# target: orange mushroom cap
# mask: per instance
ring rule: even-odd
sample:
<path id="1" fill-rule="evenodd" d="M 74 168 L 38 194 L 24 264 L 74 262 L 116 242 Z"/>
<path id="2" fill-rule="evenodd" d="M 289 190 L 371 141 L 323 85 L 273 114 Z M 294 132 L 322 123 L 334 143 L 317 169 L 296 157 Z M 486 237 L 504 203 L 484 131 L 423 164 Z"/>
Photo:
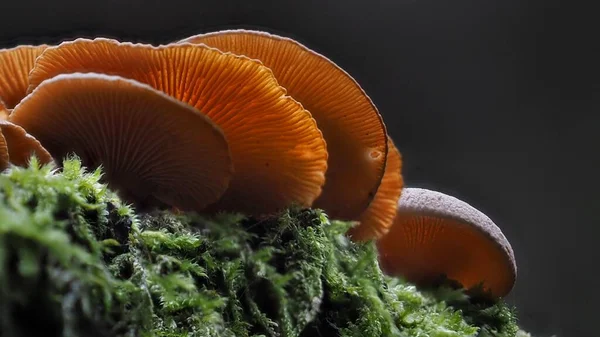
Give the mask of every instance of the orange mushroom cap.
<path id="1" fill-rule="evenodd" d="M 367 207 L 375 195 L 383 176 L 388 148 L 386 130 L 380 114 L 371 100 L 356 81 L 346 72 L 330 60 L 294 40 L 264 32 L 248 30 L 227 30 L 189 37 L 181 42 L 202 43 L 229 52 L 259 60 L 272 70 L 280 84 L 312 114 L 323 133 L 329 154 L 326 183 L 321 194 L 313 206 L 324 209 L 333 219 L 356 220 Z"/>
<path id="2" fill-rule="evenodd" d="M 34 46 L 24 45 L 13 48 L 0 50 L 0 97 L 4 102 L 7 109 L 12 109 L 20 101 L 25 97 L 28 87 L 28 77 L 36 59 L 47 47 L 46 45 Z"/>
<path id="3" fill-rule="evenodd" d="M 114 40 L 100 38 L 95 40 L 79 39 L 49 48 L 39 57 L 30 77 L 31 89 L 35 88 L 42 81 L 61 73 L 84 72 L 98 72 L 130 78 L 147 84 L 197 108 L 219 125 L 228 139 L 236 172 L 228 190 L 212 209 L 258 214 L 274 212 L 294 204 L 310 206 L 321 192 L 327 168 L 327 156 L 326 143 L 312 116 L 297 102 L 286 94 L 285 89 L 278 85 L 270 69 L 249 58 L 221 52 L 205 45 L 179 44 L 155 47 L 147 45 L 118 42 Z"/>
<path id="4" fill-rule="evenodd" d="M 355 241 L 366 241 L 379 238 L 386 234 L 393 223 L 397 212 L 397 207 L 404 184 L 403 178 L 401 173 L 402 167 L 402 161 L 401 154 L 395 146 L 391 138 L 388 137 L 388 150 L 387 161 L 384 175 L 380 186 L 373 200 L 369 206 L 358 219 L 359 224 L 349 230 L 348 235 Z"/>
<path id="5" fill-rule="evenodd" d="M 6 141 L 3 135 L 1 129 L 0 132 L 0 172 L 4 171 L 5 170 L 10 166 L 8 149 Z"/>
<path id="6" fill-rule="evenodd" d="M 161 203 L 187 210 L 201 210 L 208 204 L 216 201 L 224 193 L 233 174 L 233 170 L 227 143 L 222 131 L 196 109 L 136 81 L 114 76 L 75 73 L 59 75 L 42 83 L 15 108 L 9 119 L 13 123 L 20 125 L 42 142 L 57 159 L 74 152 L 79 156 L 85 166 L 94 168 L 103 165 L 106 182 L 122 193 L 124 199 L 138 204 L 156 206 Z"/>
<path id="7" fill-rule="evenodd" d="M 389 232 L 377 242 L 381 266 L 386 273 L 403 277 L 412 282 L 419 284 L 429 284 L 444 276 L 460 283 L 463 287 L 470 289 L 482 283 L 484 290 L 489 290 L 494 297 L 502 297 L 510 292 L 516 280 L 517 270 L 514 253 L 507 239 L 493 221 L 481 212 L 461 200 L 438 192 L 417 188 L 405 188 L 398 204 L 398 211 L 393 225 Z"/>
<path id="8" fill-rule="evenodd" d="M 23 167 L 28 166 L 32 155 L 35 155 L 38 159 L 40 164 L 47 164 L 53 161 L 52 157 L 48 151 L 42 146 L 38 140 L 28 133 L 21 127 L 6 120 L 0 120 L 0 128 L 7 143 L 10 162 L 15 165 Z"/>

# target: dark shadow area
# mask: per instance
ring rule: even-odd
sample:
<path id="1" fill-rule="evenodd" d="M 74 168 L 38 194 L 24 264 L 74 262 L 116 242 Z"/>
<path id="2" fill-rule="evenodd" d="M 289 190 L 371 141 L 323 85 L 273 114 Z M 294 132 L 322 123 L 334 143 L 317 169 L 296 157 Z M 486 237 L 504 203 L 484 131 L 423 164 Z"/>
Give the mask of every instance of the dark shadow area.
<path id="1" fill-rule="evenodd" d="M 390 1 L 273 1 L 175 0 L 166 1 L 150 0 L 61 1 L 7 0 L 0 5 L 0 48 L 23 43 L 55 43 L 72 37 L 103 36 L 142 42 L 164 43 L 202 32 L 234 27 L 257 28 L 293 37 L 333 60 L 355 77 L 378 106 L 404 158 L 404 173 L 408 186 L 430 188 L 461 198 L 486 213 L 501 227 L 514 248 L 519 268 L 517 285 L 508 300 L 517 306 L 523 326 L 538 336 L 584 337 L 597 335 L 595 314 L 600 292 L 590 272 L 596 265 L 600 199 L 599 191 L 600 102 L 598 28 L 593 27 L 595 11 L 551 1 L 537 3 L 516 0 L 494 1 Z"/>

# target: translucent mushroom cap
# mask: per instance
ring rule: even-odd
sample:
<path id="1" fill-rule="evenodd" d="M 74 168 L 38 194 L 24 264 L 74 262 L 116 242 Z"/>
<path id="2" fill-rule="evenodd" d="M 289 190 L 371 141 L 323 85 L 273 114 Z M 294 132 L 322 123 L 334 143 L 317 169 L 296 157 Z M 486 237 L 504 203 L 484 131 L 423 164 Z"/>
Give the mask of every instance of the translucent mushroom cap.
<path id="1" fill-rule="evenodd" d="M 278 84 L 270 70 L 259 62 L 248 58 L 222 52 L 204 45 L 176 44 L 157 47 L 143 44 L 123 43 L 110 39 L 98 38 L 93 40 L 79 39 L 48 48 L 38 59 L 30 75 L 30 91 L 42 82 L 59 74 L 95 72 L 129 78 L 148 85 L 199 110 L 220 127 L 227 139 L 235 169 L 235 174 L 226 192 L 210 209 L 240 212 L 254 215 L 275 212 L 293 204 L 310 206 L 320 194 L 324 183 L 328 157 L 325 140 L 310 113 L 286 93 L 285 89 Z"/>
<path id="2" fill-rule="evenodd" d="M 326 181 L 322 193 L 315 202 L 314 207 L 322 208 L 333 218 L 348 220 L 356 220 L 367 207 L 375 195 L 383 176 L 387 152 L 387 141 L 386 130 L 379 112 L 369 97 L 356 81 L 346 72 L 326 57 L 291 39 L 260 31 L 246 30 L 227 30 L 189 37 L 181 42 L 205 44 L 223 51 L 247 56 L 258 60 L 271 69 L 280 84 L 313 115 L 327 143 L 327 149 L 329 154 Z"/>
<path id="3" fill-rule="evenodd" d="M 397 211 L 397 207 L 404 185 L 402 174 L 402 160 L 401 155 L 391 138 L 388 138 L 388 152 L 384 176 L 373 200 L 369 206 L 358 219 L 359 224 L 349 230 L 348 235 L 355 241 L 366 241 L 379 238 L 386 234 L 393 224 Z"/>
<path id="4" fill-rule="evenodd" d="M 467 289 L 474 287 L 482 283 L 484 289 L 490 291 L 493 297 L 503 297 L 511 291 L 516 280 L 517 270 L 514 254 L 509 242 L 493 221 L 481 212 L 459 199 L 434 191 L 417 188 L 405 188 L 398 204 L 398 211 L 393 225 L 389 232 L 377 242 L 382 270 L 389 274 L 400 276 L 418 284 L 434 282 L 443 276 L 458 282 Z"/>
<path id="5" fill-rule="evenodd" d="M 58 160 L 73 152 L 81 158 L 85 166 L 93 168 L 103 165 L 106 181 L 120 192 L 125 199 L 140 205 L 168 205 L 184 210 L 202 210 L 205 206 L 218 200 L 225 191 L 233 174 L 233 169 L 227 142 L 221 130 L 208 118 L 192 107 L 168 96 L 144 84 L 120 77 L 89 73 L 85 74 L 74 73 L 59 75 L 43 82 L 15 108 L 8 120 L 21 126 L 38 139 Z"/>
<path id="6" fill-rule="evenodd" d="M 0 129 L 7 144 L 9 157 L 11 163 L 18 166 L 24 167 L 28 166 L 32 155 L 35 155 L 38 159 L 39 164 L 47 164 L 53 161 L 52 157 L 48 151 L 44 148 L 38 140 L 28 133 L 21 127 L 6 120 L 0 120 Z"/>
<path id="7" fill-rule="evenodd" d="M 12 109 L 25 97 L 28 87 L 28 76 L 34 64 L 36 59 L 47 47 L 46 45 L 33 46 L 29 45 L 25 45 L 7 49 L 0 49 L 0 99 L 4 102 L 6 109 Z M 0 106 L 0 111 L 3 109 Z"/>

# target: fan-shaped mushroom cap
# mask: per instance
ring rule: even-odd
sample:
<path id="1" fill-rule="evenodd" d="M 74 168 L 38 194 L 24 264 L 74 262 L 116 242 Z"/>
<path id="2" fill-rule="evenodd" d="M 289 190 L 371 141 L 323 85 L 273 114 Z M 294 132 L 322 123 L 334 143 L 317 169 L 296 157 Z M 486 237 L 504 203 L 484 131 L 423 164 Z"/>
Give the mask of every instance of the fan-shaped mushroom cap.
<path id="1" fill-rule="evenodd" d="M 8 149 L 5 139 L 0 129 L 0 172 L 4 171 L 6 169 L 10 166 L 9 158 Z"/>
<path id="2" fill-rule="evenodd" d="M 330 217 L 354 221 L 367 207 L 375 195 L 383 176 L 387 150 L 386 130 L 381 117 L 372 101 L 353 78 L 330 60 L 294 40 L 264 32 L 247 30 L 226 30 L 187 38 L 181 42 L 203 43 L 226 52 L 230 52 L 259 60 L 273 71 L 279 83 L 313 115 L 326 140 L 329 156 L 326 182 L 321 195 L 316 201 L 314 206 L 326 210 Z"/>
<path id="3" fill-rule="evenodd" d="M 91 73 L 87 74 L 63 74 L 43 82 L 15 108 L 8 120 L 20 125 L 44 144 L 58 161 L 70 153 L 76 153 L 88 168 L 103 165 L 106 181 L 121 192 L 126 200 L 138 203 L 150 202 L 153 206 L 156 201 L 186 210 L 200 210 L 220 197 L 226 189 L 233 171 L 226 139 L 219 128 L 197 110 L 146 85 L 135 81 L 118 77 Z"/>
<path id="4" fill-rule="evenodd" d="M 402 168 L 402 161 L 401 154 L 395 146 L 391 138 L 388 137 L 388 150 L 387 161 L 384 175 L 380 186 L 373 200 L 369 206 L 360 217 L 358 226 L 354 227 L 349 230 L 348 235 L 355 241 L 366 241 L 381 237 L 387 233 L 392 225 L 397 212 L 397 206 L 404 184 L 401 172 Z"/>
<path id="5" fill-rule="evenodd" d="M 84 72 L 98 72 L 130 78 L 147 84 L 193 106 L 211 118 L 224 132 L 229 143 L 235 170 L 235 175 L 227 191 L 218 203 L 210 208 L 248 213 L 270 213 L 293 204 L 310 206 L 319 194 L 324 183 L 327 166 L 327 153 L 325 141 L 312 116 L 297 102 L 287 95 L 285 89 L 278 85 L 271 71 L 259 62 L 240 56 L 225 53 L 203 45 L 183 44 L 155 47 L 149 45 L 122 43 L 107 39 L 78 39 L 46 50 L 38 59 L 30 77 L 31 88 L 35 88 L 42 81 L 61 73 Z"/>
<path id="6" fill-rule="evenodd" d="M 43 51 L 47 47 L 46 45 L 34 46 L 25 45 L 9 49 L 0 49 L 0 98 L 4 101 L 6 108 L 11 109 L 22 99 L 25 97 L 28 87 L 28 76 L 33 66 L 36 59 Z"/>
<path id="7" fill-rule="evenodd" d="M 47 164 L 52 162 L 52 157 L 45 148 L 41 145 L 39 141 L 29 134 L 21 127 L 5 120 L 0 120 L 0 128 L 7 143 L 10 162 L 15 165 L 23 167 L 28 166 L 31 156 L 34 155 L 38 158 L 40 164 Z"/>
<path id="8" fill-rule="evenodd" d="M 398 206 L 398 212 L 390 232 L 377 241 L 382 269 L 388 274 L 401 275 L 411 282 L 428 284 L 445 275 L 449 279 L 457 281 L 467 288 L 471 288 L 483 282 L 483 287 L 497 297 L 502 297 L 509 293 L 516 280 L 517 269 L 512 248 L 500 229 L 484 214 L 461 200 L 438 192 L 417 188 L 404 188 Z"/>

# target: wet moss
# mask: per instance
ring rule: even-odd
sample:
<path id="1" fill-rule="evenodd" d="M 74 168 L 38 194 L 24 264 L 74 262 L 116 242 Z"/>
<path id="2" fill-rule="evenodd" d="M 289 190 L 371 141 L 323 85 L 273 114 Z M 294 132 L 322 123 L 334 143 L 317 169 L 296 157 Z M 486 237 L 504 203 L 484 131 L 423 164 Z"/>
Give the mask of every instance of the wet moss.
<path id="1" fill-rule="evenodd" d="M 377 265 L 377 254 L 373 244 L 354 244 L 343 236 L 350 224 L 331 220 L 320 210 L 293 208 L 269 218 L 256 219 L 234 214 L 222 214 L 209 218 L 186 214 L 176 215 L 165 211 L 137 214 L 99 181 L 102 171 L 86 172 L 75 157 L 65 160 L 62 170 L 38 166 L 35 159 L 29 169 L 11 168 L 0 176 L 0 336 L 79 336 L 448 336 L 516 336 L 517 328 L 514 310 L 501 303 L 476 302 L 461 291 L 443 288 L 420 290 L 410 284 L 384 276 Z"/>

